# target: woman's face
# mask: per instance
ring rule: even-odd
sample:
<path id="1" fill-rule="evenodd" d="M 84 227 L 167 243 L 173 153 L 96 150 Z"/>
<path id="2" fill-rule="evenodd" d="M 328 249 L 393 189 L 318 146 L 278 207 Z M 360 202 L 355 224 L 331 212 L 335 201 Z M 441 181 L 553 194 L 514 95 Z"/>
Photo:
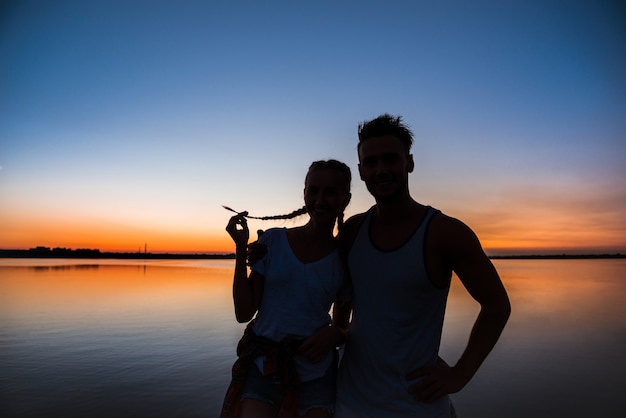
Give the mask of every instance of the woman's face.
<path id="1" fill-rule="evenodd" d="M 343 211 L 349 202 L 350 198 L 350 194 L 346 189 L 346 181 L 344 177 L 339 171 L 328 168 L 318 168 L 309 172 L 305 180 L 304 199 L 308 214 L 314 221 L 324 224 L 334 224 L 338 215 Z"/>

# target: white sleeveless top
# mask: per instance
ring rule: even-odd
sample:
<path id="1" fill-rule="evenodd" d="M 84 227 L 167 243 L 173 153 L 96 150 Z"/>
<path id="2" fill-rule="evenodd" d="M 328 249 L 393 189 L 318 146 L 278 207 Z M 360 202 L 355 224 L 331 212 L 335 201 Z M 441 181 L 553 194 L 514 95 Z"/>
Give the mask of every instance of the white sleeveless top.
<path id="1" fill-rule="evenodd" d="M 286 338 L 303 339 L 311 335 L 317 329 L 331 322 L 329 311 L 338 294 L 343 281 L 343 271 L 339 251 L 335 250 L 323 258 L 310 263 L 303 263 L 295 256 L 288 242 L 285 228 L 271 228 L 264 233 L 259 242 L 266 245 L 268 251 L 265 257 L 253 265 L 252 269 L 265 277 L 264 289 L 261 304 L 254 320 L 253 329 L 256 334 L 278 342 Z M 295 356 L 294 360 L 301 381 L 308 381 L 322 376 L 334 360 L 334 353 L 330 352 L 322 362 L 312 363 L 299 354 Z M 262 371 L 263 358 L 259 358 L 255 361 Z"/>
<path id="2" fill-rule="evenodd" d="M 407 242 L 395 250 L 385 251 L 377 249 L 371 241 L 369 233 L 372 214 L 370 210 L 359 230 L 348 257 L 353 287 L 353 314 L 349 333 L 339 371 L 337 400 L 365 417 L 381 418 L 420 417 L 447 417 L 450 409 L 449 397 L 445 397 L 432 404 L 419 403 L 408 393 L 409 385 L 416 381 L 406 381 L 406 374 L 420 367 L 433 364 L 437 360 L 449 287 L 441 288 L 432 283 L 426 272 L 424 257 L 424 242 L 429 222 L 438 211 L 429 206 L 423 220 Z"/>

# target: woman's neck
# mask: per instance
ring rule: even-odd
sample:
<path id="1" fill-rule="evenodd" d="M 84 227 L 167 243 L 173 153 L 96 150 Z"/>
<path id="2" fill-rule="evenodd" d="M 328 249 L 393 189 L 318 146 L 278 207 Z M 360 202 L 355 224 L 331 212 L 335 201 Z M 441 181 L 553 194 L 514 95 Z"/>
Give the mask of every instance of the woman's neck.
<path id="1" fill-rule="evenodd" d="M 293 253 L 301 262 L 306 263 L 312 262 L 320 259 L 331 253 L 337 247 L 337 243 L 333 235 L 331 228 L 321 228 L 314 224 L 309 223 L 303 226 L 292 228 L 287 230 L 287 238 Z"/>
<path id="2" fill-rule="evenodd" d="M 321 242 L 331 241 L 335 238 L 333 234 L 334 225 L 321 225 L 317 224 L 310 220 L 308 223 L 300 227 L 300 232 L 304 238 Z"/>

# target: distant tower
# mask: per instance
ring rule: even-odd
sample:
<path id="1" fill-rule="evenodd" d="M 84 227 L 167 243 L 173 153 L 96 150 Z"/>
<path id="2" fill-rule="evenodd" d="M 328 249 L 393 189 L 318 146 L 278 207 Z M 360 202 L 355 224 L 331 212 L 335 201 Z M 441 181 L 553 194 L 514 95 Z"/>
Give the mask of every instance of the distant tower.
<path id="1" fill-rule="evenodd" d="M 145 243 L 144 246 L 144 254 L 147 254 L 147 243 Z"/>

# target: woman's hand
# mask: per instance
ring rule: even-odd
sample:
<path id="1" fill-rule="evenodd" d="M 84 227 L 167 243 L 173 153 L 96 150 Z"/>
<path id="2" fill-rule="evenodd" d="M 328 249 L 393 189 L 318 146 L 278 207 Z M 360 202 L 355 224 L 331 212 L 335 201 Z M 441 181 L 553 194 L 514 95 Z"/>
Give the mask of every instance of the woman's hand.
<path id="1" fill-rule="evenodd" d="M 329 352 L 336 346 L 340 339 L 340 331 L 333 325 L 328 325 L 318 329 L 310 336 L 303 341 L 298 348 L 299 353 L 312 362 L 318 362 L 324 359 Z"/>
<path id="2" fill-rule="evenodd" d="M 264 258 L 267 253 L 267 246 L 258 242 L 258 240 L 253 242 L 248 245 L 247 256 L 247 264 L 252 267 L 257 262 L 263 258 Z M 259 239 L 262 234 L 263 233 L 259 233 Z M 258 231 L 261 232 L 263 231 Z"/>
<path id="3" fill-rule="evenodd" d="M 247 221 L 245 217 L 248 213 L 247 211 L 238 213 L 238 214 L 230 218 L 226 230 L 229 234 L 235 243 L 238 249 L 245 249 L 247 245 L 249 238 L 249 230 L 247 225 Z"/>

